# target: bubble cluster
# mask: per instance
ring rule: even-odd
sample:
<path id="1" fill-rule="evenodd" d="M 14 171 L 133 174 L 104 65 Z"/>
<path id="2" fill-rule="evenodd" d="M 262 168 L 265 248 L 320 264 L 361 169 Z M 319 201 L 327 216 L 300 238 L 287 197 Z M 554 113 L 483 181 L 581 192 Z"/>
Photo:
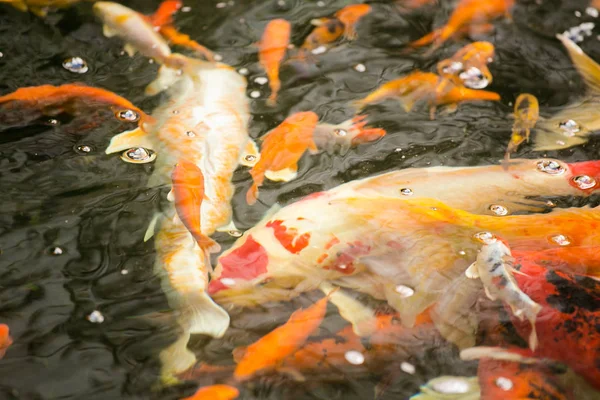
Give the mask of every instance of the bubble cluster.
<path id="1" fill-rule="evenodd" d="M 459 78 L 462 80 L 464 85 L 469 88 L 474 89 L 481 89 L 487 87 L 489 83 L 489 81 L 478 68 L 472 67 L 467 70 L 459 74 Z"/>
<path id="2" fill-rule="evenodd" d="M 92 323 L 98 324 L 103 323 L 105 319 L 103 315 L 100 311 L 96 310 L 95 310 L 87 316 L 87 320 Z"/>
<path id="3" fill-rule="evenodd" d="M 71 57 L 63 61 L 62 66 L 67 70 L 74 73 L 82 74 L 88 72 L 89 68 L 85 60 L 80 57 Z"/>
<path id="4" fill-rule="evenodd" d="M 580 127 L 578 123 L 572 119 L 568 119 L 568 120 L 560 122 L 559 124 L 559 128 L 563 131 L 565 135 L 570 137 L 573 136 L 580 131 Z"/>

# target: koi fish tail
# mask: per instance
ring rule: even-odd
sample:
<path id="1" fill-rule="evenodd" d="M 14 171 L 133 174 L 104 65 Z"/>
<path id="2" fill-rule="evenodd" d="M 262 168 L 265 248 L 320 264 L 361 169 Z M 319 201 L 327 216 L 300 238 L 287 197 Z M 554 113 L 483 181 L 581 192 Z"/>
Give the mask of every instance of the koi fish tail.
<path id="1" fill-rule="evenodd" d="M 351 145 L 354 145 L 371 142 L 376 140 L 386 135 L 386 130 L 379 128 L 365 128 L 367 124 L 365 114 L 360 116 L 355 116 L 352 120 L 351 132 L 358 132 L 353 136 Z"/>
<path id="2" fill-rule="evenodd" d="M 186 371 L 194 365 L 197 360 L 195 354 L 188 349 L 187 344 L 190 338 L 190 330 L 182 326 L 183 332 L 175 342 L 160 352 L 159 357 L 162 366 L 161 371 L 161 383 L 167 385 L 178 383 L 178 379 L 174 376 Z"/>
<path id="3" fill-rule="evenodd" d="M 189 331 L 193 334 L 203 334 L 217 338 L 222 337 L 229 326 L 230 318 L 226 311 L 214 302 L 210 296 L 205 291 L 195 291 L 197 292 L 187 294 L 183 300 L 184 304 L 182 310 L 189 322 Z"/>
<path id="4" fill-rule="evenodd" d="M 479 90 L 463 89 L 461 92 L 461 101 L 499 101 L 501 96 L 497 93 L 489 91 Z"/>
<path id="5" fill-rule="evenodd" d="M 193 235 L 198 244 L 202 250 L 208 254 L 213 253 L 219 252 L 221 250 L 221 246 L 215 241 L 209 237 L 203 234 L 194 232 Z"/>
<path id="6" fill-rule="evenodd" d="M 281 83 L 278 77 L 275 77 L 271 78 L 270 83 L 271 93 L 267 101 L 267 105 L 271 106 L 275 106 L 277 99 L 278 93 L 281 87 Z"/>
<path id="7" fill-rule="evenodd" d="M 600 94 L 600 65 L 586 54 L 583 51 L 578 45 L 565 35 L 558 34 L 556 37 L 560 40 L 567 50 L 572 61 L 575 67 L 583 79 L 590 91 L 595 94 Z"/>

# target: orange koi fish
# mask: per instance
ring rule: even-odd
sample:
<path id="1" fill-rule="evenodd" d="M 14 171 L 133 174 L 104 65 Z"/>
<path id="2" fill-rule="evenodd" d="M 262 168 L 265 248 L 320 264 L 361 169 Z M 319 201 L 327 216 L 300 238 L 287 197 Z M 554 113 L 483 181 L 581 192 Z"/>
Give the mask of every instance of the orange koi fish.
<path id="1" fill-rule="evenodd" d="M 315 143 L 320 150 L 324 150 L 331 153 L 337 148 L 340 148 L 340 152 L 344 154 L 352 147 L 377 140 L 386 135 L 386 130 L 379 128 L 366 128 L 366 115 L 360 115 L 338 124 L 319 123 L 316 127 L 313 136 Z"/>
<path id="2" fill-rule="evenodd" d="M 519 145 L 526 140 L 529 142 L 530 132 L 535 126 L 539 117 L 539 104 L 537 98 L 530 94 L 524 93 L 526 94 L 521 94 L 517 97 L 514 108 L 514 115 L 515 121 L 513 125 L 511 138 L 506 151 L 505 160 L 510 159 L 510 153 L 516 151 Z"/>
<path id="3" fill-rule="evenodd" d="M 591 385 L 600 390 L 600 281 L 555 268 L 539 261 L 528 258 L 526 253 L 515 257 L 515 267 L 520 273 L 514 275 L 519 287 L 541 306 L 537 321 L 533 329 L 537 330 L 539 338 L 539 345 L 533 354 L 538 357 L 549 358 L 567 364 Z M 513 317 L 513 323 L 521 336 L 529 335 L 532 328 Z M 556 258 L 550 259 L 544 257 L 551 265 L 557 262 Z M 599 258 L 597 254 L 594 261 L 597 265 Z"/>
<path id="4" fill-rule="evenodd" d="M 318 25 L 313 30 L 306 38 L 299 51 L 299 55 L 301 59 L 309 57 L 313 51 L 323 46 L 326 46 L 337 41 L 341 37 L 344 32 L 344 24 L 339 20 L 335 18 L 324 18 L 314 22 Z"/>
<path id="5" fill-rule="evenodd" d="M 29 11 L 40 17 L 45 17 L 49 10 L 60 8 L 65 8 L 70 6 L 82 0 L 0 0 L 0 3 L 7 3 L 11 5 L 17 9 L 25 12 Z M 88 1 L 93 1 L 91 0 L 85 0 Z"/>
<path id="6" fill-rule="evenodd" d="M 308 338 L 319 326 L 325 316 L 328 301 L 328 297 L 324 297 L 316 303 L 305 309 L 298 310 L 293 313 L 285 324 L 275 329 L 256 342 L 246 348 L 243 355 L 237 363 L 237 366 L 234 372 L 234 377 L 238 380 L 245 380 L 262 371 L 272 369 L 300 348 L 305 343 Z"/>
<path id="7" fill-rule="evenodd" d="M 157 27 L 161 27 L 165 25 L 173 24 L 173 15 L 178 12 L 183 5 L 183 2 L 180 0 L 164 0 L 159 6 L 155 13 L 148 17 L 149 21 L 153 26 Z"/>
<path id="8" fill-rule="evenodd" d="M 13 342 L 11 337 L 10 334 L 10 330 L 7 324 L 0 324 L 0 359 L 2 359 L 6 353 L 7 349 L 11 346 Z"/>
<path id="9" fill-rule="evenodd" d="M 291 28 L 291 24 L 287 21 L 283 19 L 276 19 L 270 21 L 265 28 L 259 46 L 259 62 L 267 74 L 271 90 L 271 94 L 268 100 L 268 104 L 273 105 L 276 103 L 277 96 L 281 86 L 279 75 L 280 64 L 285 56 L 290 42 Z"/>
<path id="10" fill-rule="evenodd" d="M 143 127 L 152 123 L 153 119 L 126 99 L 114 93 L 104 89 L 86 86 L 81 84 L 65 84 L 60 86 L 45 85 L 21 88 L 12 93 L 0 97 L 0 118 L 10 118 L 10 112 L 17 112 L 22 113 L 23 109 L 34 110 L 39 113 L 36 117 L 41 114 L 50 116 L 65 112 L 72 114 L 79 114 L 83 109 L 87 110 L 109 105 L 117 118 L 124 121 L 134 121 L 139 120 L 139 126 Z M 136 114 L 130 117 L 124 113 L 130 110 Z"/>
<path id="11" fill-rule="evenodd" d="M 172 174 L 172 188 L 175 206 L 178 216 L 197 241 L 200 248 L 206 251 L 211 251 L 211 249 L 219 248 L 218 244 L 206 236 L 202 234 L 201 227 L 201 204 L 205 193 L 204 186 L 204 176 L 200 168 L 194 164 L 186 161 L 181 161 L 176 164 Z"/>
<path id="12" fill-rule="evenodd" d="M 458 51 L 450 58 L 438 62 L 437 69 L 439 75 L 453 82 L 457 85 L 463 85 L 472 89 L 480 89 L 484 88 L 492 82 L 492 76 L 487 66 L 488 63 L 492 62 L 495 52 L 495 48 L 490 42 L 475 42 L 465 46 Z"/>
<path id="13" fill-rule="evenodd" d="M 236 388 L 228 385 L 220 384 L 199 388 L 193 396 L 187 397 L 181 400 L 232 400 L 238 398 L 239 394 L 239 390 Z"/>
<path id="14" fill-rule="evenodd" d="M 409 44 L 410 47 L 421 47 L 433 43 L 431 51 L 438 48 L 449 39 L 459 34 L 475 30 L 488 29 L 489 22 L 500 17 L 505 16 L 510 18 L 509 14 L 515 2 L 514 0 L 491 0 L 487 1 L 473 0 L 460 0 L 454 11 L 451 15 L 447 24 L 443 27 L 436 30 L 420 39 Z"/>
<path id="15" fill-rule="evenodd" d="M 427 72 L 416 71 L 410 74 L 386 83 L 381 86 L 363 99 L 355 102 L 355 106 L 360 110 L 369 104 L 380 102 L 388 98 L 397 98 L 406 112 L 410 112 L 416 103 L 422 101 L 426 102 L 430 109 L 430 117 L 434 119 L 436 107 L 442 105 L 447 106 L 448 111 L 454 111 L 460 102 L 471 101 L 497 101 L 501 99 L 497 93 L 479 90 L 474 90 L 461 86 L 456 85 L 449 81 L 442 81 L 438 75 Z M 440 83 L 444 83 L 445 87 L 440 94 L 438 90 Z"/>
<path id="16" fill-rule="evenodd" d="M 277 127 L 265 135 L 262 139 L 261 153 L 260 160 L 250 171 L 253 181 L 253 185 L 249 190 L 246 197 L 248 204 L 254 204 L 258 197 L 258 189 L 262 184 L 265 178 L 275 181 L 290 181 L 296 177 L 298 168 L 297 163 L 307 149 L 313 152 L 318 150 L 313 139 L 313 133 L 318 122 L 318 116 L 313 112 L 298 112 L 288 117 Z"/>
<path id="17" fill-rule="evenodd" d="M 344 37 L 348 40 L 352 40 L 356 39 L 357 35 L 356 30 L 356 25 L 362 17 L 371 12 L 372 8 L 367 4 L 356 4 L 347 6 L 341 9 L 334 14 L 334 17 L 338 19 L 344 26 Z"/>

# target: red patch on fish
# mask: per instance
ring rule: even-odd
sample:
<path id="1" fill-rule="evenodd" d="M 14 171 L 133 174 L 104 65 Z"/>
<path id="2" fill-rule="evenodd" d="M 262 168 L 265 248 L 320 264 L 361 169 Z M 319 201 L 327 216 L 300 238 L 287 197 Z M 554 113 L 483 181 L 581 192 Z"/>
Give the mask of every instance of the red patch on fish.
<path id="1" fill-rule="evenodd" d="M 297 228 L 288 228 L 283 225 L 283 221 L 279 220 L 267 222 L 266 227 L 273 228 L 275 237 L 287 251 L 293 254 L 297 254 L 309 245 L 310 233 L 305 233 L 298 236 Z"/>
<path id="2" fill-rule="evenodd" d="M 223 269 L 219 278 L 210 282 L 208 290 L 210 294 L 215 293 L 229 287 L 222 283 L 222 279 L 227 278 L 237 280 L 251 280 L 267 272 L 268 260 L 267 250 L 250 235 L 244 244 L 225 256 L 220 258 L 219 261 Z"/>
<path id="3" fill-rule="evenodd" d="M 348 244 L 349 247 L 343 251 L 339 252 L 336 259 L 331 263 L 323 267 L 325 270 L 335 270 L 349 275 L 354 273 L 356 269 L 354 264 L 357 259 L 370 253 L 371 247 L 356 241 Z"/>

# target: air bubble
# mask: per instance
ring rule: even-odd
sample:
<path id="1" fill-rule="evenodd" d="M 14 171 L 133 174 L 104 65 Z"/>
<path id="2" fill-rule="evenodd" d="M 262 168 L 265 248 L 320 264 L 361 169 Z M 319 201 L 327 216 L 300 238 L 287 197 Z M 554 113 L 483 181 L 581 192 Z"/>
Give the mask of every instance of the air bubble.
<path id="1" fill-rule="evenodd" d="M 103 323 L 105 319 L 101 312 L 97 310 L 95 310 L 87 316 L 87 319 L 89 322 L 98 324 Z"/>
<path id="2" fill-rule="evenodd" d="M 571 242 L 567 236 L 560 234 L 550 237 L 551 241 L 559 245 L 560 246 L 567 246 L 571 244 Z"/>
<path id="3" fill-rule="evenodd" d="M 59 125 L 60 123 L 57 119 L 51 118 L 48 120 L 48 124 L 55 126 Z"/>
<path id="4" fill-rule="evenodd" d="M 248 162 L 252 162 L 256 160 L 258 158 L 255 155 L 249 154 L 244 157 L 244 160 Z"/>
<path id="5" fill-rule="evenodd" d="M 249 74 L 249 70 L 246 68 L 240 68 L 238 71 L 238 73 L 245 76 Z"/>
<path id="6" fill-rule="evenodd" d="M 235 237 L 240 237 L 244 234 L 241 231 L 237 230 L 229 230 L 228 233 L 230 236 Z"/>
<path id="7" fill-rule="evenodd" d="M 501 205 L 494 204 L 489 207 L 489 208 L 491 212 L 499 216 L 504 216 L 508 214 L 508 209 L 505 207 Z"/>
<path id="8" fill-rule="evenodd" d="M 358 64 L 354 66 L 354 69 L 358 72 L 365 72 L 366 70 L 366 66 L 363 64 Z"/>
<path id="9" fill-rule="evenodd" d="M 407 298 L 413 296 L 415 292 L 414 289 L 404 285 L 398 285 L 395 287 L 395 291 L 403 298 Z"/>
<path id="10" fill-rule="evenodd" d="M 82 74 L 88 72 L 89 69 L 86 61 L 79 57 L 72 57 L 64 60 L 62 66 L 69 71 L 75 73 Z"/>
<path id="11" fill-rule="evenodd" d="M 235 280 L 231 278 L 223 278 L 220 280 L 223 285 L 230 287 L 235 285 Z"/>
<path id="12" fill-rule="evenodd" d="M 89 153 L 93 150 L 91 146 L 87 145 L 80 145 L 76 147 L 76 149 L 77 151 L 83 153 Z"/>
<path id="13" fill-rule="evenodd" d="M 537 168 L 539 171 L 547 173 L 553 175 L 559 175 L 565 172 L 565 168 L 559 163 L 557 161 L 551 160 L 542 160 L 537 163 Z"/>
<path id="14" fill-rule="evenodd" d="M 135 122 L 139 120 L 140 119 L 140 115 L 136 112 L 132 110 L 124 110 L 117 113 L 116 112 L 116 117 L 120 120 L 130 122 Z"/>
<path id="15" fill-rule="evenodd" d="M 563 121 L 559 123 L 559 128 L 562 129 L 565 135 L 570 137 L 573 136 L 580 131 L 580 127 L 578 123 L 572 119 L 568 119 L 570 120 Z"/>
<path id="16" fill-rule="evenodd" d="M 513 383 L 510 379 L 503 377 L 498 377 L 495 381 L 496 386 L 505 391 L 510 391 L 513 387 Z"/>
<path id="17" fill-rule="evenodd" d="M 129 149 L 122 153 L 121 158 L 125 162 L 137 164 L 148 163 L 154 161 L 156 158 L 156 153 L 151 150 L 141 147 L 133 148 Z"/>
<path id="18" fill-rule="evenodd" d="M 364 355 L 360 352 L 359 351 L 351 350 L 352 351 L 347 351 L 345 354 L 345 359 L 351 364 L 356 365 L 360 365 L 364 363 L 365 359 Z"/>
<path id="19" fill-rule="evenodd" d="M 197 135 L 192 131 L 186 131 L 186 136 L 190 137 L 194 137 Z"/>
<path id="20" fill-rule="evenodd" d="M 573 178 L 573 182 L 581 189 L 583 190 L 592 188 L 592 187 L 596 186 L 596 182 L 595 179 L 589 176 L 585 175 L 580 175 Z"/>
<path id="21" fill-rule="evenodd" d="M 123 275 L 126 275 L 130 272 L 126 269 L 124 269 L 119 272 Z"/>
<path id="22" fill-rule="evenodd" d="M 254 90 L 256 91 L 250 91 L 250 96 L 251 98 L 255 98 L 255 99 L 260 97 L 262 92 Z"/>
<path id="23" fill-rule="evenodd" d="M 413 195 L 413 193 L 412 189 L 408 188 L 402 188 L 401 190 L 400 188 L 400 193 L 405 196 L 409 196 Z"/>
<path id="24" fill-rule="evenodd" d="M 317 55 L 325 53 L 327 51 L 327 47 L 325 46 L 320 46 L 316 48 L 311 50 L 311 53 L 315 55 Z"/>
<path id="25" fill-rule="evenodd" d="M 334 132 L 335 135 L 340 137 L 344 137 L 347 136 L 348 132 L 346 130 L 342 129 L 335 129 Z"/>
<path id="26" fill-rule="evenodd" d="M 400 365 L 400 369 L 404 372 L 412 375 L 413 374 L 417 371 L 416 370 L 415 366 L 407 362 L 402 362 Z"/>
<path id="27" fill-rule="evenodd" d="M 55 247 L 50 251 L 52 255 L 62 255 L 64 253 L 63 249 L 57 246 L 58 247 Z"/>

